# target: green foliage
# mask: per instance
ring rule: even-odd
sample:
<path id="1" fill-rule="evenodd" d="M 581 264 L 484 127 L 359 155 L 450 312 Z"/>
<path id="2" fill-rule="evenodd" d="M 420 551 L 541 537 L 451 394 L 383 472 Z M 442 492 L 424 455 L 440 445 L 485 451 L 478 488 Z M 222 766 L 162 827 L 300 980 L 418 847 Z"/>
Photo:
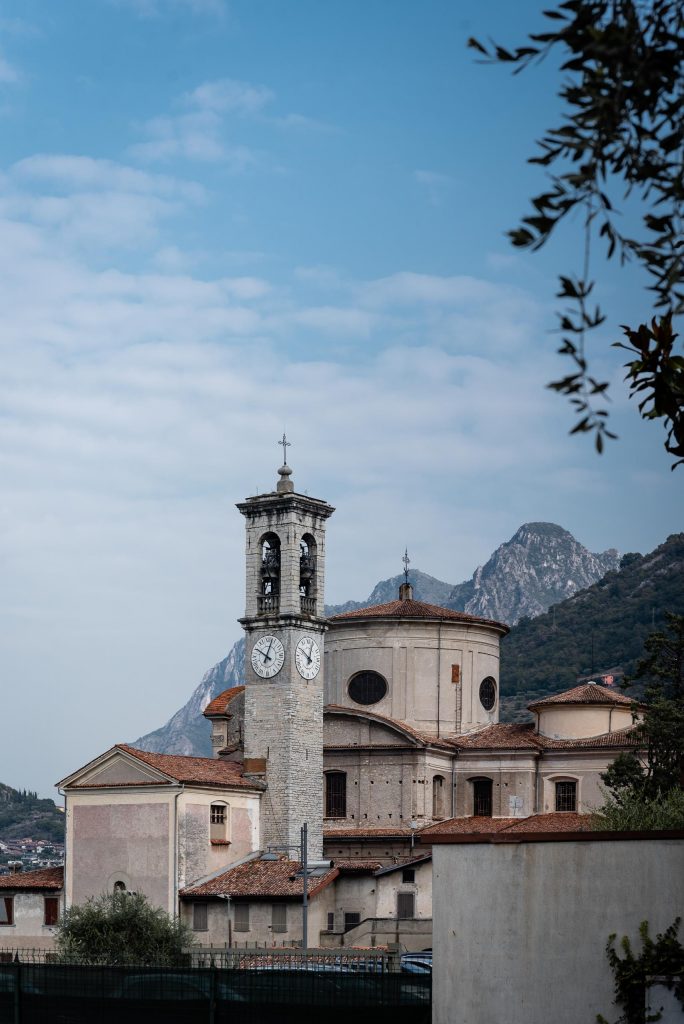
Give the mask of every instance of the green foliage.
<path id="1" fill-rule="evenodd" d="M 639 932 L 642 942 L 642 952 L 637 956 L 633 951 L 628 936 L 623 936 L 620 945 L 623 957 L 615 949 L 616 934 L 611 934 L 606 947 L 607 956 L 615 978 L 615 1003 L 625 1011 L 613 1024 L 642 1024 L 661 1020 L 660 1012 L 644 1015 L 644 998 L 650 979 L 654 977 L 664 977 L 668 979 L 668 988 L 673 988 L 678 999 L 684 1008 L 684 949 L 677 936 L 681 918 L 677 918 L 671 926 L 654 940 L 649 937 L 648 921 L 641 922 Z M 609 1024 L 606 1018 L 598 1013 L 597 1024 Z"/>
<path id="2" fill-rule="evenodd" d="M 156 966 L 183 965 L 183 951 L 193 945 L 192 933 L 186 925 L 172 918 L 161 909 L 150 906 L 144 895 L 117 891 L 111 894 L 104 893 L 66 911 L 57 927 L 56 946 L 59 957 L 64 961 L 91 964 L 130 964 Z"/>
<path id="3" fill-rule="evenodd" d="M 645 799 L 640 789 L 630 789 L 625 787 L 618 795 L 611 796 L 593 816 L 592 827 L 598 831 L 656 831 L 670 829 L 684 829 L 684 791 L 675 788 L 661 798 L 651 800 Z"/>
<path id="4" fill-rule="evenodd" d="M 624 327 L 630 345 L 615 343 L 635 356 L 626 366 L 631 395 L 640 398 L 639 411 L 645 419 L 661 419 L 667 432 L 665 449 L 677 459 L 675 466 L 684 460 L 684 359 L 673 352 L 672 314 L 684 309 L 684 275 L 681 240 L 684 188 L 681 151 L 684 144 L 684 9 L 678 0 L 568 0 L 543 13 L 550 23 L 548 31 L 530 35 L 528 44 L 511 51 L 497 44 L 486 46 L 472 38 L 468 43 L 489 62 L 514 65 L 516 73 L 554 52 L 561 55 L 563 116 L 561 126 L 547 130 L 538 143 L 539 153 L 529 161 L 546 169 L 550 187 L 532 199 L 533 210 L 509 236 L 514 246 L 536 251 L 544 245 L 564 219 L 579 213 L 584 233 L 584 259 L 581 274 L 561 274 L 558 296 L 571 306 L 559 314 L 562 343 L 559 352 L 571 360 L 571 373 L 548 386 L 568 397 L 579 417 L 571 433 L 593 432 L 598 452 L 612 435 L 606 425 L 608 383 L 590 375 L 584 337 L 606 319 L 598 306 L 591 308 L 590 253 L 594 236 L 605 240 L 607 257 L 636 261 L 647 271 L 661 316 L 635 329 Z M 641 204 L 641 231 L 628 236 L 621 225 L 618 202 L 628 196 Z"/>
<path id="5" fill-rule="evenodd" d="M 589 675 L 592 670 L 592 658 L 597 672 L 619 667 L 627 674 L 634 674 L 650 632 L 665 622 L 665 609 L 684 614 L 684 534 L 675 534 L 653 552 L 644 556 L 632 554 L 620 570 L 607 573 L 599 582 L 556 605 L 545 614 L 530 620 L 521 620 L 501 644 L 502 698 L 521 695 L 521 700 L 576 686 L 578 676 Z M 636 697 L 644 680 L 640 678 L 634 689 Z"/>
<path id="6" fill-rule="evenodd" d="M 35 791 L 17 790 L 0 783 L 0 839 L 7 841 L 28 837 L 44 840 L 48 840 L 64 843 L 64 816 L 51 799 L 40 799 Z"/>

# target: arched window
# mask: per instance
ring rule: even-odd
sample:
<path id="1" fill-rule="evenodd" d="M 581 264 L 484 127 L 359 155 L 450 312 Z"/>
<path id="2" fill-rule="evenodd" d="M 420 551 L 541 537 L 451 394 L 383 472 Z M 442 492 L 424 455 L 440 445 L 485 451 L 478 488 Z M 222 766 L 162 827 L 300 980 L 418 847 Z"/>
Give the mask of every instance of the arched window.
<path id="1" fill-rule="evenodd" d="M 261 614 L 277 613 L 279 609 L 280 581 L 280 541 L 278 536 L 272 532 L 262 536 L 261 543 L 260 593 L 259 594 L 258 609 Z"/>
<path id="2" fill-rule="evenodd" d="M 432 789 L 433 793 L 432 812 L 433 818 L 441 819 L 445 817 L 445 805 L 444 801 L 445 793 L 445 778 L 439 774 L 433 777 Z"/>
<path id="3" fill-rule="evenodd" d="M 300 578 L 299 587 L 301 603 L 301 610 L 309 614 L 315 614 L 316 608 L 316 543 L 314 537 L 310 534 L 304 534 L 300 542 Z"/>
<path id="4" fill-rule="evenodd" d="M 493 809 L 492 805 L 493 783 L 491 779 L 487 778 L 476 778 L 471 780 L 473 791 L 473 815 L 491 817 Z"/>
<path id="5" fill-rule="evenodd" d="M 229 820 L 230 810 L 229 805 L 222 803 L 212 803 L 210 809 L 210 840 L 214 843 L 225 843 L 228 839 Z"/>
<path id="6" fill-rule="evenodd" d="M 127 887 L 125 882 L 121 880 L 118 880 L 114 882 L 113 888 L 114 892 L 127 892 Z"/>
<path id="7" fill-rule="evenodd" d="M 325 792 L 325 816 L 329 818 L 342 818 L 346 817 L 346 773 L 342 772 L 327 772 L 325 776 L 326 783 Z"/>

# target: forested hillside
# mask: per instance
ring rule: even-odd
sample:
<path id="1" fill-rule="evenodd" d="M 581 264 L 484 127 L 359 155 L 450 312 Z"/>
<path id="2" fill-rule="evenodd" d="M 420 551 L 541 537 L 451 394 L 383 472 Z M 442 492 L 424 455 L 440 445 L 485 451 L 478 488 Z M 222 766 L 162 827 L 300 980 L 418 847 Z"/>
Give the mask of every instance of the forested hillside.
<path id="1" fill-rule="evenodd" d="M 35 792 L 24 790 L 20 791 L 0 783 L 0 841 L 6 842 L 27 838 L 50 840 L 60 843 L 64 841 L 64 815 L 51 799 L 40 799 Z"/>
<path id="2" fill-rule="evenodd" d="M 501 644 L 501 685 L 506 717 L 519 717 L 516 713 L 534 696 L 547 692 L 555 692 L 575 685 L 579 675 L 599 674 L 620 668 L 628 675 L 632 674 L 638 661 L 643 655 L 644 640 L 654 629 L 663 628 L 666 611 L 684 614 L 684 532 L 671 536 L 653 552 L 644 556 L 635 553 L 624 555 L 618 570 L 610 571 L 598 582 L 551 608 L 544 615 L 520 621 Z"/>

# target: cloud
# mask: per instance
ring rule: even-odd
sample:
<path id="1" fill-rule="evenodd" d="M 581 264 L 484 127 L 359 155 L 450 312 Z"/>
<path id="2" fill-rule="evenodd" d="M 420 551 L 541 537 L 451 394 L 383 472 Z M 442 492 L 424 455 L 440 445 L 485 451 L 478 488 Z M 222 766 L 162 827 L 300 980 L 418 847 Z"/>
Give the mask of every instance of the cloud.
<path id="1" fill-rule="evenodd" d="M 451 176 L 438 172 L 426 170 L 417 170 L 413 172 L 414 180 L 426 190 L 429 200 L 432 205 L 440 205 L 445 197 L 450 187 L 454 184 L 454 180 Z"/>
<path id="2" fill-rule="evenodd" d="M 202 201 L 207 197 L 204 188 L 198 184 L 159 174 L 151 174 L 129 166 L 105 159 L 96 159 L 86 156 L 55 154 L 39 154 L 16 162 L 10 170 L 11 175 L 24 181 L 35 181 L 39 183 L 51 183 L 69 190 L 82 189 L 97 189 L 166 197 L 177 197 L 194 202 Z"/>
<path id="3" fill-rule="evenodd" d="M 5 58 L 0 55 L 0 84 L 11 85 L 17 84 L 21 80 L 21 76 L 18 70 L 8 62 Z"/>
<path id="4" fill-rule="evenodd" d="M 130 8 L 134 13 L 143 18 L 160 17 L 176 11 L 197 15 L 223 16 L 227 11 L 227 6 L 225 0 L 108 0 L 116 6 Z"/>
<path id="5" fill-rule="evenodd" d="M 206 162 L 223 162 L 236 172 L 242 172 L 259 161 L 259 156 L 247 146 L 229 143 L 225 137 L 225 120 L 228 115 L 253 116 L 274 98 L 272 92 L 264 86 L 257 86 L 241 81 L 226 78 L 205 83 L 179 97 L 178 106 L 182 109 L 178 114 L 159 116 L 146 121 L 141 130 L 147 140 L 130 147 L 129 154 L 144 162 L 167 161 L 177 157 Z"/>

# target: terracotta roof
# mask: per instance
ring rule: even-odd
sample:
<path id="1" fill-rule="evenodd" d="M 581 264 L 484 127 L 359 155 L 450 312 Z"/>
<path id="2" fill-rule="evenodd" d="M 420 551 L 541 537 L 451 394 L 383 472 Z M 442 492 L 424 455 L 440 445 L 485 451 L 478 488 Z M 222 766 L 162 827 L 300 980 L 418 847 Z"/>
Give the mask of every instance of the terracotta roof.
<path id="1" fill-rule="evenodd" d="M 521 819 L 511 818 L 499 818 L 480 816 L 470 816 L 462 818 L 454 818 L 436 823 L 422 830 L 421 835 L 428 839 L 433 833 L 463 834 L 499 832 Z"/>
<path id="2" fill-rule="evenodd" d="M 516 749 L 539 749 L 539 735 L 535 730 L 534 722 L 528 723 L 498 723 L 487 726 L 474 732 L 456 737 L 453 741 L 455 747 L 469 749 L 488 749 L 493 748 Z"/>
<path id="3" fill-rule="evenodd" d="M 632 699 L 610 688 L 601 686 L 594 682 L 589 682 L 558 694 L 545 697 L 531 703 L 528 707 L 534 709 L 556 704 L 629 705 L 633 703 Z"/>
<path id="4" fill-rule="evenodd" d="M 326 841 L 332 841 L 336 839 L 357 838 L 361 840 L 394 838 L 392 837 L 405 838 L 413 833 L 417 834 L 420 830 L 413 829 L 408 825 L 402 825 L 392 828 L 383 827 L 379 828 L 366 827 L 362 828 L 324 828 L 323 836 Z"/>
<path id="5" fill-rule="evenodd" d="M 535 731 L 535 723 L 497 723 L 472 733 L 454 738 L 452 744 L 459 749 L 468 750 L 498 749 L 523 750 L 563 750 L 624 747 L 638 746 L 639 742 L 633 726 L 592 737 L 570 738 L 554 738 L 545 736 Z"/>
<path id="6" fill-rule="evenodd" d="M 63 888 L 64 876 L 64 867 L 53 867 L 32 871 L 0 876 L 0 889 L 16 891 L 21 890 L 31 891 L 35 889 L 56 891 Z"/>
<path id="7" fill-rule="evenodd" d="M 411 599 L 412 600 L 397 600 L 386 603 L 358 609 L 333 616 L 327 621 L 333 623 L 376 618 L 435 620 L 442 620 L 459 622 L 465 624 L 477 624 L 493 626 L 507 634 L 510 630 L 508 626 L 497 621 L 473 616 L 446 608 Z"/>
<path id="8" fill-rule="evenodd" d="M 220 787 L 236 787 L 255 788 L 254 782 L 242 777 L 242 765 L 236 762 L 231 762 L 220 759 L 161 754 L 144 751 L 125 744 L 117 744 L 116 748 L 157 769 L 178 782 L 190 784 L 196 784 Z M 77 788 L 91 788 L 86 784 L 81 784 Z"/>
<path id="9" fill-rule="evenodd" d="M 232 898 L 251 897 L 301 898 L 303 893 L 303 877 L 293 877 L 302 868 L 300 863 L 282 857 L 275 861 L 258 858 L 239 864 L 200 884 L 187 887 L 180 892 L 183 897 L 194 896 L 228 895 Z M 336 866 L 323 875 L 309 877 L 308 892 L 311 897 L 338 877 L 339 872 Z"/>
<path id="10" fill-rule="evenodd" d="M 471 816 L 462 818 L 455 818 L 435 824 L 423 830 L 421 834 L 428 843 L 433 835 L 460 835 L 526 833 L 555 832 L 574 832 L 591 830 L 591 815 L 572 812 L 554 812 L 533 815 L 522 818 L 495 818 Z"/>
<path id="11" fill-rule="evenodd" d="M 334 866 L 338 869 L 341 874 L 354 873 L 374 872 L 380 869 L 383 865 L 381 861 L 377 860 L 365 859 L 360 858 L 356 860 L 334 860 Z"/>
<path id="12" fill-rule="evenodd" d="M 203 715 L 207 717 L 222 715 L 226 713 L 227 706 L 240 694 L 245 690 L 244 684 L 227 689 L 221 693 L 211 701 L 207 705 L 203 711 Z"/>
<path id="13" fill-rule="evenodd" d="M 534 815 L 520 819 L 515 819 L 513 823 L 505 828 L 506 833 L 536 832 L 569 832 L 592 831 L 591 825 L 592 815 L 573 812 L 552 812 Z"/>

